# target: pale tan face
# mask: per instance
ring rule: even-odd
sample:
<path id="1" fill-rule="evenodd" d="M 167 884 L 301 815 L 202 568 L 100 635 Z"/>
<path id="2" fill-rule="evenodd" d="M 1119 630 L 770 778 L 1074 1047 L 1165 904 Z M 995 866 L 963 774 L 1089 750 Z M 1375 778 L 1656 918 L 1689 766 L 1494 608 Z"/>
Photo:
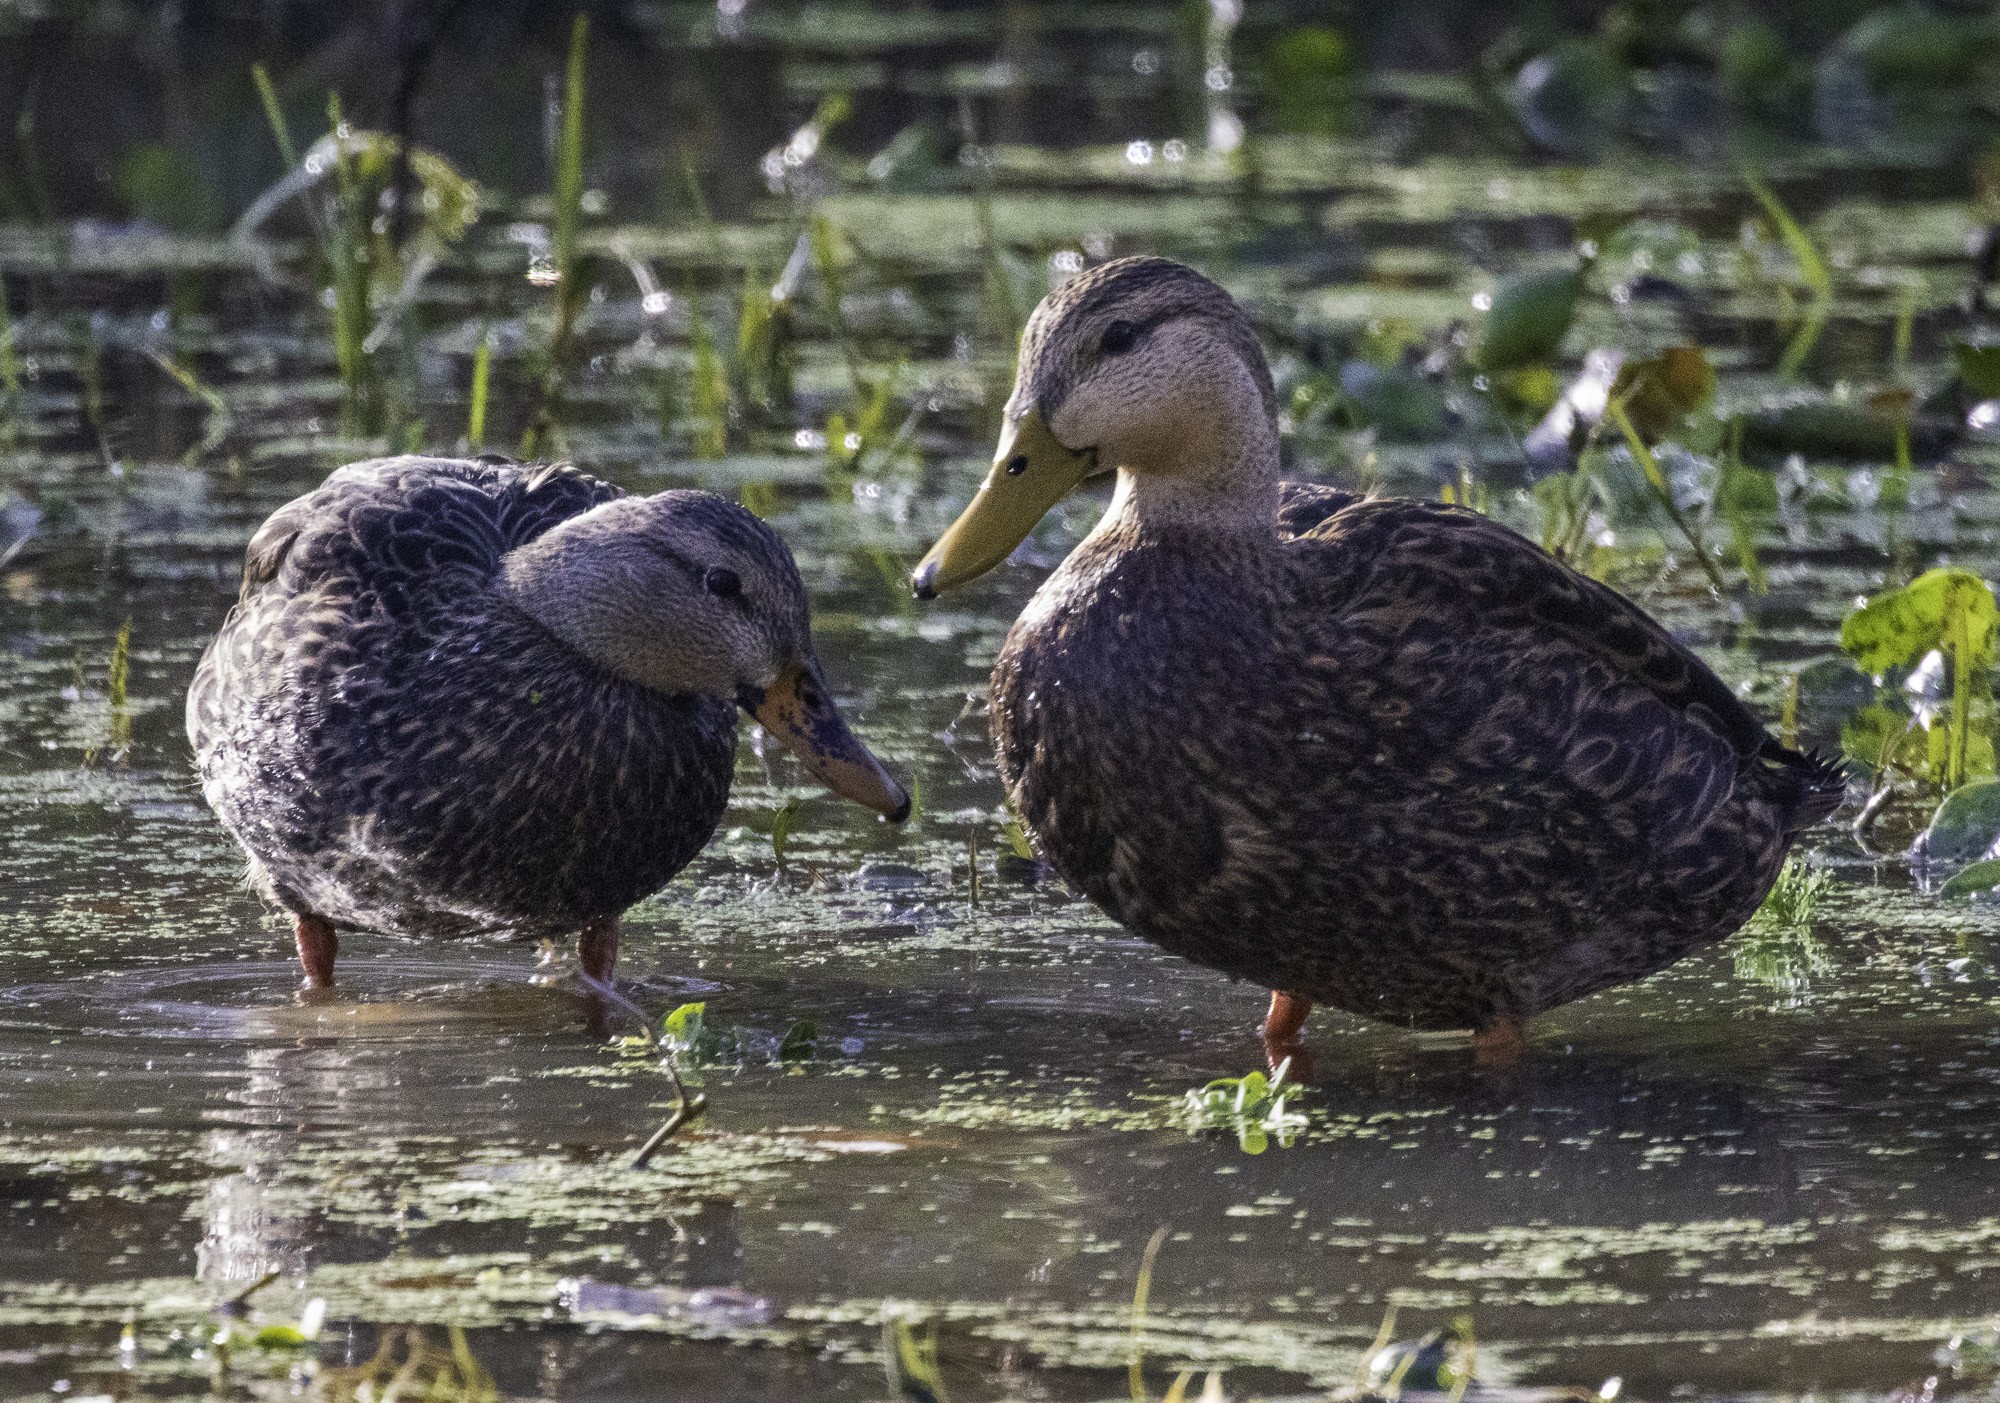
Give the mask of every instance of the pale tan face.
<path id="1" fill-rule="evenodd" d="M 1037 408 L 1060 443 L 1074 450 L 1095 449 L 1101 466 L 1167 474 L 1214 454 L 1221 436 L 1240 433 L 1245 419 L 1270 419 L 1274 407 L 1268 372 L 1250 322 L 1224 290 L 1192 269 L 1163 259 L 1142 258 L 1116 261 L 1080 276 L 1043 299 L 1024 332 L 1008 414 L 1016 419 Z"/>
<path id="2" fill-rule="evenodd" d="M 1036 309 L 1023 333 L 1014 385 L 990 473 L 978 493 L 912 572 L 911 590 L 922 599 L 976 578 L 1004 560 L 1052 506 L 1092 473 L 1115 468 L 1122 474 L 1108 522 L 1136 499 L 1134 483 L 1145 483 L 1153 515 L 1235 513 L 1247 522 L 1269 516 L 1255 485 L 1272 477 L 1278 459 L 1275 390 L 1250 321 L 1223 289 L 1191 268 L 1162 258 L 1129 258 L 1094 268 L 1053 291 Z"/>
<path id="3" fill-rule="evenodd" d="M 1164 475 L 1218 460 L 1222 437 L 1232 432 L 1244 405 L 1260 405 L 1257 383 L 1234 342 L 1206 317 L 1192 313 L 1171 318 L 1137 334 L 1129 349 L 1117 354 L 1105 350 L 1101 334 L 1096 347 L 1078 355 L 1074 380 L 1048 421 L 1057 440 L 1073 448 L 1096 448 L 1101 466 Z"/>

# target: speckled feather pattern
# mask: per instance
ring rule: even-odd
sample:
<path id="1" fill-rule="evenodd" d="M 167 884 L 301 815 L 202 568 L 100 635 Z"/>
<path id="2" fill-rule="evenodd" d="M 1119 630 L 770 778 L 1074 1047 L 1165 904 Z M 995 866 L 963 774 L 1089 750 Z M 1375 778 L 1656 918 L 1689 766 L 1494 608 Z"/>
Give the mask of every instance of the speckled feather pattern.
<path id="1" fill-rule="evenodd" d="M 1490 520 L 1460 509 L 1285 483 L 1271 542 L 1230 549 L 1127 523 L 1089 538 L 1048 580 L 1011 631 L 992 676 L 993 726 L 1004 781 L 1049 861 L 1108 915 L 1167 949 L 1232 975 L 1388 1022 L 1422 1028 L 1476 1028 L 1541 1011 L 1656 970 L 1732 932 L 1760 905 L 1796 836 L 1840 802 L 1840 771 L 1781 746 L 1717 677 L 1635 606 Z"/>
<path id="2" fill-rule="evenodd" d="M 664 885 L 709 838 L 726 804 L 735 744 L 734 707 L 719 699 L 664 696 L 595 667 L 521 612 L 495 588 L 505 553 L 622 492 L 568 466 L 403 458 L 353 464 L 275 514 L 251 541 L 241 600 L 204 656 L 188 699 L 187 719 L 206 799 L 249 854 L 251 882 L 271 903 L 347 926 L 406 935 L 572 934 L 584 920 L 615 914 Z"/>

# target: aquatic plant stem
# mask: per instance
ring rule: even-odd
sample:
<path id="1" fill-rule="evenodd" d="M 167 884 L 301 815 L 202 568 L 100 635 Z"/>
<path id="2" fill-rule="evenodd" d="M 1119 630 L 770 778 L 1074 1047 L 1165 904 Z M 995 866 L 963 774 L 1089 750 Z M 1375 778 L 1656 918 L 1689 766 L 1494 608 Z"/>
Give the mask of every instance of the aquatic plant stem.
<path id="1" fill-rule="evenodd" d="M 1144 1249 L 1135 1284 L 1131 1316 L 1131 1346 L 1128 1367 L 1128 1382 L 1133 1403 L 1149 1403 L 1149 1395 L 1145 1384 L 1143 1371 L 1144 1333 L 1153 1270 L 1159 1253 L 1170 1231 L 1169 1225 L 1163 1224 L 1155 1230 Z"/>
<path id="2" fill-rule="evenodd" d="M 484 446 L 490 379 L 491 355 L 491 327 L 483 329 L 474 355 L 469 398 L 467 438 L 469 448 L 475 453 Z"/>
<path id="3" fill-rule="evenodd" d="M 588 14 L 578 13 L 574 19 L 568 53 L 561 128 L 554 179 L 554 226 L 551 250 L 556 270 L 556 294 L 539 404 L 521 441 L 521 455 L 532 459 L 555 433 L 571 344 L 583 297 L 575 261 L 583 189 L 585 66 L 588 38 Z"/>
<path id="4" fill-rule="evenodd" d="M 1353 1389 L 1357 1394 L 1367 1390 L 1370 1365 L 1375 1358 L 1392 1340 L 1399 1307 L 1392 1301 L 1386 1307 L 1375 1337 L 1364 1352 L 1356 1372 Z"/>
<path id="5" fill-rule="evenodd" d="M 263 63 L 252 63 L 252 74 L 267 120 L 288 172 L 299 165 L 299 156 L 267 70 Z"/>
<path id="6" fill-rule="evenodd" d="M 663 1057 L 661 1065 L 668 1076 L 676 1097 L 676 1107 L 666 1120 L 633 1156 L 629 1167 L 635 1170 L 644 1169 L 659 1150 L 678 1129 L 702 1113 L 706 1106 L 706 1097 L 698 1094 L 690 1099 L 670 1051 Z"/>
<path id="7" fill-rule="evenodd" d="M 1746 169 L 1743 174 L 1746 185 L 1771 220 L 1798 267 L 1801 278 L 1811 295 L 1802 324 L 1782 355 L 1778 369 L 1782 377 L 1789 379 L 1796 375 L 1816 343 L 1828 320 L 1832 305 L 1832 280 L 1828 266 L 1804 229 L 1760 178 Z"/>
<path id="8" fill-rule="evenodd" d="M 1727 584 L 1713 560 L 1698 530 L 1677 505 L 1656 459 L 1639 434 L 1621 401 L 1613 400 L 1606 409 L 1625 438 L 1628 447 L 1667 514 L 1689 543 L 1704 571 L 1717 591 L 1727 591 Z"/>
<path id="9" fill-rule="evenodd" d="M 617 992 L 613 984 L 593 978 L 587 973 L 580 973 L 580 980 L 589 992 L 631 1014 L 638 1022 L 641 1034 L 650 1047 L 661 1055 L 660 1065 L 668 1077 L 674 1091 L 676 1104 L 672 1113 L 634 1155 L 629 1167 L 636 1170 L 645 1168 L 659 1150 L 680 1128 L 700 1115 L 706 1108 L 706 1097 L 700 1093 L 690 1097 L 678 1071 L 673 1052 L 654 1031 L 650 1017 L 636 1005 Z"/>

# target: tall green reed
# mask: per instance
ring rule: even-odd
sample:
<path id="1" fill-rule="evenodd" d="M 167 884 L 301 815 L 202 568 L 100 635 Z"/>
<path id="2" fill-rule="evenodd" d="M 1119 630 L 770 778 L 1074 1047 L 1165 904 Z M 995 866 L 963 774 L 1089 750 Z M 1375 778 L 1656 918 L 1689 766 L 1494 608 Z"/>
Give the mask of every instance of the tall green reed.
<path id="1" fill-rule="evenodd" d="M 543 364 L 538 405 L 520 441 L 521 456 L 530 457 L 547 450 L 556 434 L 577 324 L 587 291 L 578 268 L 578 236 L 582 212 L 588 15 L 579 13 L 573 20 L 567 58 L 561 120 L 554 174 L 554 203 L 551 245 L 555 291 L 549 339 L 541 353 Z"/>

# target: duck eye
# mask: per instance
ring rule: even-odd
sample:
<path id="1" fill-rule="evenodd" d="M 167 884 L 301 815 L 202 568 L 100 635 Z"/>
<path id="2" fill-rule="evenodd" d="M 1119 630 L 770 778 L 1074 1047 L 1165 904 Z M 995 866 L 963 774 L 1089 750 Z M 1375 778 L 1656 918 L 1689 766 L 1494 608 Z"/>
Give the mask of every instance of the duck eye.
<path id="1" fill-rule="evenodd" d="M 703 587 L 709 593 L 723 599 L 734 599 L 740 595 L 742 587 L 739 576 L 733 571 L 725 567 L 708 567 L 703 576 Z"/>
<path id="2" fill-rule="evenodd" d="M 1131 323 L 1123 320 L 1114 322 L 1106 329 L 1101 340 L 1101 350 L 1107 355 L 1118 355 L 1130 350 L 1136 343 L 1140 331 Z"/>

